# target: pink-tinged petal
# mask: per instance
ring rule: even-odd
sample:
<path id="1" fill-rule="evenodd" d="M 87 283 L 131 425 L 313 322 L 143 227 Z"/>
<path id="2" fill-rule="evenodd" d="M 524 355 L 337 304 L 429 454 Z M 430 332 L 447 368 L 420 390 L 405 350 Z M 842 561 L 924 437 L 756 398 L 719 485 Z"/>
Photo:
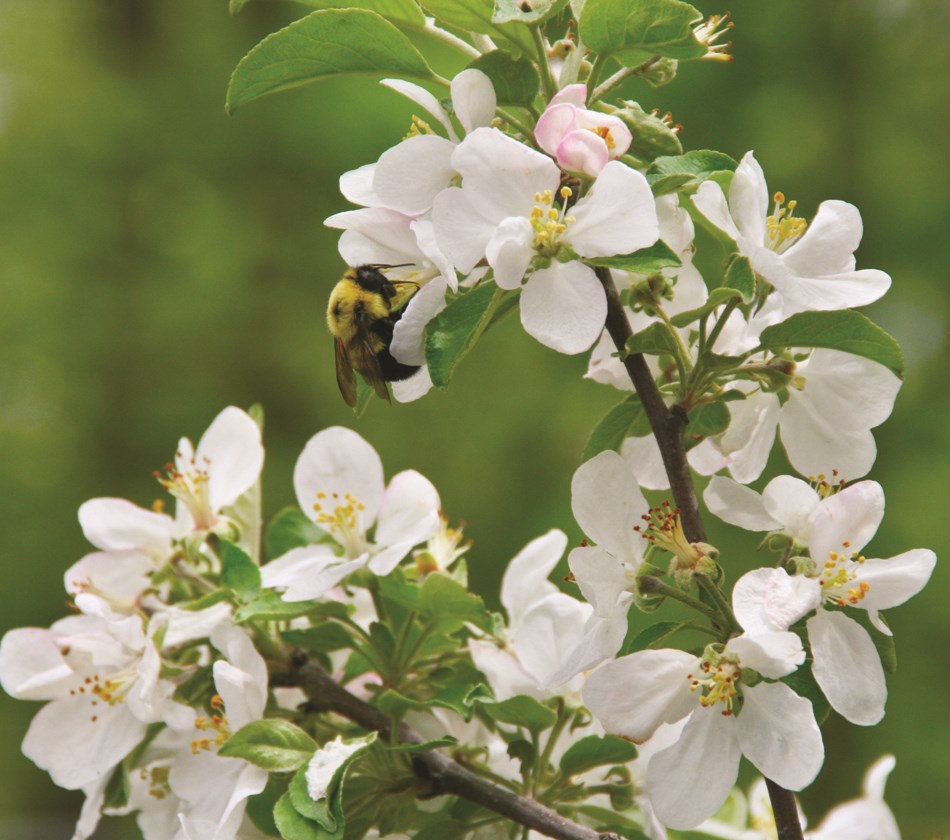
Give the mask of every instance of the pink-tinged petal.
<path id="1" fill-rule="evenodd" d="M 825 417 L 837 427 L 849 431 L 861 431 L 878 426 L 889 417 L 902 382 L 897 376 L 883 365 L 853 354 L 827 349 L 817 349 L 798 371 L 805 379 L 804 390 L 790 390 L 790 402 L 804 401 L 812 407 L 814 413 Z"/>
<path id="2" fill-rule="evenodd" d="M 437 120 L 445 129 L 450 140 L 457 141 L 457 137 L 448 115 L 437 98 L 430 92 L 418 85 L 401 79 L 388 78 L 381 80 L 380 84 L 400 94 L 421 107 Z"/>
<path id="3" fill-rule="evenodd" d="M 261 567 L 262 587 L 284 590 L 282 601 L 293 602 L 323 598 L 338 584 L 353 572 L 367 564 L 368 554 L 346 561 L 341 560 L 327 545 L 298 547 Z"/>
<path id="4" fill-rule="evenodd" d="M 632 135 L 624 122 L 617 117 L 599 112 L 582 108 L 576 110 L 575 117 L 576 128 L 603 139 L 610 159 L 616 159 L 626 152 L 632 141 Z"/>
<path id="5" fill-rule="evenodd" d="M 730 214 L 725 195 L 720 185 L 712 181 L 704 181 L 693 196 L 692 200 L 697 209 L 706 217 L 708 221 L 721 230 L 728 236 L 734 240 L 739 240 L 740 234 Z"/>
<path id="6" fill-rule="evenodd" d="M 782 256 L 785 263 L 794 274 L 801 277 L 813 278 L 850 272 L 854 267 L 854 254 L 862 238 L 863 228 L 860 213 L 854 205 L 839 200 L 829 200 L 821 203 L 815 216 L 800 240 L 785 251 Z"/>
<path id="7" fill-rule="evenodd" d="M 729 208 L 733 219 L 741 234 L 757 245 L 764 246 L 766 236 L 766 220 L 770 199 L 764 174 L 752 151 L 745 154 L 737 167 L 729 188 Z"/>
<path id="8" fill-rule="evenodd" d="M 414 470 L 407 470 L 394 475 L 383 495 L 379 510 L 375 541 L 380 546 L 387 546 L 405 542 L 415 545 L 425 541 L 439 528 L 441 502 L 437 491 L 429 480 Z"/>
<path id="9" fill-rule="evenodd" d="M 0 643 L 0 683 L 6 693 L 15 698 L 25 700 L 50 700 L 63 695 L 81 684 L 82 677 L 74 672 L 63 656 L 60 644 L 61 634 L 42 628 L 17 628 L 7 632 Z"/>
<path id="10" fill-rule="evenodd" d="M 857 606 L 867 609 L 870 619 L 876 628 L 888 635 L 893 633 L 879 618 L 878 611 L 900 605 L 921 591 L 929 580 L 935 566 L 936 556 L 930 549 L 914 549 L 888 559 L 869 559 L 863 562 L 858 570 L 858 580 L 871 586 Z"/>
<path id="11" fill-rule="evenodd" d="M 779 427 L 782 442 L 792 466 L 803 475 L 809 476 L 821 474 L 830 475 L 833 469 L 837 469 L 840 476 L 850 480 L 865 476 L 875 462 L 877 450 L 873 435 L 868 429 L 851 431 L 841 428 L 834 419 L 830 419 L 818 413 L 812 403 L 801 399 L 791 399 L 781 408 Z"/>
<path id="12" fill-rule="evenodd" d="M 569 566 L 583 596 L 598 614 L 605 615 L 615 608 L 619 600 L 633 582 L 620 560 L 600 547 L 592 546 L 582 546 L 572 550 L 569 556 Z"/>
<path id="13" fill-rule="evenodd" d="M 571 645 L 583 635 L 585 623 L 592 613 L 590 607 L 563 593 L 555 593 L 537 602 L 526 612 L 518 628 L 512 635 L 512 643 L 519 660 L 534 679 L 537 686 L 544 685 L 547 678 L 557 671 Z"/>
<path id="14" fill-rule="evenodd" d="M 446 281 L 439 277 L 424 285 L 410 300 L 394 328 L 390 351 L 397 361 L 407 365 L 421 365 L 425 364 L 424 339 L 424 330 L 427 324 L 445 308 Z"/>
<path id="15" fill-rule="evenodd" d="M 493 86 L 488 76 L 478 69 L 471 68 L 462 71 L 453 78 L 450 84 L 451 99 L 454 111 L 466 132 L 470 132 L 476 128 L 486 126 L 491 122 L 495 115 L 497 100 Z"/>
<path id="16" fill-rule="evenodd" d="M 570 211 L 575 220 L 569 224 L 565 238 L 579 255 L 590 258 L 629 253 L 656 243 L 659 233 L 655 204 L 649 185 L 644 176 L 619 161 L 611 161 L 605 165 L 590 190 Z"/>
<path id="17" fill-rule="evenodd" d="M 813 487 L 804 481 L 791 476 L 778 476 L 767 484 L 762 494 L 762 502 L 765 509 L 770 515 L 781 522 L 783 531 L 805 545 L 808 541 L 810 517 L 820 502 L 820 497 Z"/>
<path id="18" fill-rule="evenodd" d="M 812 668 L 815 678 L 832 707 L 840 714 L 853 723 L 865 726 L 874 725 L 883 718 L 887 692 L 884 672 L 876 648 L 866 630 L 843 613 L 821 610 L 807 622 L 808 637 L 814 660 Z"/>
<path id="19" fill-rule="evenodd" d="M 608 146 L 602 137 L 586 129 L 575 129 L 566 133 L 556 148 L 556 158 L 561 168 L 569 172 L 577 173 L 593 177 L 598 176 L 610 158 Z"/>
<path id="20" fill-rule="evenodd" d="M 659 820 L 668 827 L 680 830 L 688 829 L 696 826 L 716 812 L 725 800 L 736 781 L 741 754 L 735 732 L 735 720 L 721 716 L 718 706 L 706 709 L 699 708 L 694 711 L 677 742 L 654 756 L 648 765 L 645 791 Z"/>
<path id="21" fill-rule="evenodd" d="M 820 565 L 833 553 L 847 557 L 863 549 L 875 534 L 883 518 L 885 506 L 885 500 L 882 488 L 877 482 L 867 480 L 856 483 L 825 499 L 818 505 L 811 517 L 810 536 L 810 548 L 812 559 Z"/>
<path id="22" fill-rule="evenodd" d="M 550 267 L 536 271 L 531 275 L 522 290 L 520 303 L 521 323 L 529 334 L 547 347 L 566 354 L 575 354 L 585 351 L 597 340 L 604 326 L 607 311 L 606 294 L 592 269 L 576 261 L 567 263 L 553 263 Z"/>
<path id="23" fill-rule="evenodd" d="M 559 145 L 565 134 L 574 127 L 576 107 L 572 104 L 566 103 L 555 104 L 551 102 L 537 122 L 534 134 L 540 148 L 549 154 L 555 157 Z"/>
<path id="24" fill-rule="evenodd" d="M 547 579 L 561 558 L 567 545 L 567 537 L 561 530 L 553 529 L 543 535 L 529 542 L 509 563 L 502 580 L 500 598 L 508 614 L 510 628 L 517 628 L 525 612 L 535 602 L 558 591 L 556 586 Z"/>
<path id="25" fill-rule="evenodd" d="M 407 379 L 391 383 L 393 398 L 400 403 L 408 403 L 420 399 L 432 389 L 433 385 L 427 366 L 422 366 L 418 371 Z"/>
<path id="26" fill-rule="evenodd" d="M 762 495 L 730 478 L 719 476 L 713 476 L 703 494 L 703 498 L 710 512 L 725 522 L 750 531 L 769 531 L 780 530 L 783 525 L 766 511 Z"/>
<path id="27" fill-rule="evenodd" d="M 66 571 L 64 578 L 65 589 L 69 595 L 74 596 L 85 590 L 94 590 L 107 595 L 112 599 L 124 600 L 129 610 L 135 609 L 135 600 L 151 585 L 150 573 L 158 568 L 152 555 L 139 551 L 109 551 L 88 554 Z"/>
<path id="28" fill-rule="evenodd" d="M 433 220 L 436 242 L 442 251 L 460 273 L 468 274 L 485 255 L 485 249 L 500 220 L 488 218 L 476 209 L 467 190 L 452 186 L 435 197 L 433 205 Z"/>
<path id="29" fill-rule="evenodd" d="M 633 530 L 633 526 L 642 524 L 642 517 L 648 513 L 649 507 L 638 487 L 629 463 L 615 451 L 604 451 L 583 464 L 575 471 L 571 484 L 572 508 L 575 518 L 586 535 L 595 543 L 618 559 L 638 566 L 643 554 L 645 540 Z"/>
<path id="30" fill-rule="evenodd" d="M 264 460 L 264 450 L 261 440 L 261 430 L 248 414 L 238 408 L 231 406 L 219 413 L 202 437 L 195 452 L 195 461 L 198 469 L 207 469 L 209 476 L 209 495 L 211 508 L 216 511 L 232 503 L 252 486 L 259 476 Z"/>
<path id="31" fill-rule="evenodd" d="M 814 780 L 822 766 L 824 758 L 823 742 L 810 701 L 798 695 L 783 683 L 761 683 L 743 690 L 743 707 L 736 720 L 736 730 L 742 751 L 763 775 L 789 790 L 801 790 Z"/>
<path id="32" fill-rule="evenodd" d="M 436 135 L 421 134 L 407 139 L 383 153 L 379 159 L 373 182 L 373 188 L 384 206 L 414 217 L 426 212 L 431 208 L 435 197 L 440 191 L 448 187 L 455 173 L 450 162 L 456 145 L 451 141 Z"/>
<path id="33" fill-rule="evenodd" d="M 801 618 L 819 606 L 821 599 L 821 588 L 818 580 L 799 576 L 789 576 L 785 569 L 762 568 L 746 573 L 736 582 L 732 595 L 733 610 L 741 626 L 749 633 L 780 630 L 784 631 Z"/>
<path id="34" fill-rule="evenodd" d="M 630 464 L 633 469 L 637 482 L 641 488 L 653 490 L 669 490 L 669 481 L 660 450 L 655 438 L 652 434 L 641 437 L 629 437 L 624 440 L 620 450 L 621 454 Z"/>
<path id="35" fill-rule="evenodd" d="M 344 173 L 340 178 L 339 184 L 341 194 L 351 203 L 367 207 L 381 205 L 381 201 L 373 189 L 373 180 L 377 164 L 372 163 Z"/>
<path id="36" fill-rule="evenodd" d="M 463 188 L 474 205 L 482 215 L 498 222 L 510 216 L 529 216 L 537 194 L 556 190 L 560 181 L 560 171 L 551 159 L 493 128 L 477 128 L 455 150 L 451 163 L 462 177 Z M 438 219 L 434 212 L 434 218 L 438 228 Z"/>
<path id="37" fill-rule="evenodd" d="M 874 269 L 865 269 L 857 271 L 813 278 L 791 275 L 785 283 L 772 282 L 781 293 L 785 302 L 784 313 L 786 317 L 797 312 L 814 310 L 833 311 L 864 306 L 880 299 L 890 289 L 891 279 L 885 272 Z"/>
<path id="38" fill-rule="evenodd" d="M 83 503 L 79 509 L 79 521 L 86 539 L 98 548 L 109 551 L 146 550 L 158 555 L 167 555 L 171 549 L 171 543 L 178 533 L 178 527 L 173 519 L 167 515 L 144 509 L 122 498 L 96 498 Z"/>
<path id="39" fill-rule="evenodd" d="M 579 108 L 585 107 L 587 96 L 587 86 L 581 83 L 577 83 L 566 86 L 556 93 L 549 102 L 546 110 L 560 104 L 567 103 Z"/>
<path id="40" fill-rule="evenodd" d="M 728 650 L 738 655 L 743 667 L 751 668 L 769 679 L 778 679 L 791 673 L 805 661 L 805 653 L 800 638 L 794 633 L 789 631 L 765 630 L 753 634 L 748 633 L 728 641 Z"/>
<path id="41" fill-rule="evenodd" d="M 468 639 L 468 649 L 476 668 L 486 676 L 497 700 L 505 700 L 520 694 L 525 694 L 540 699 L 544 694 L 537 688 L 537 682 L 525 669 L 509 649 L 502 650 L 492 642 L 474 639 Z"/>
<path id="42" fill-rule="evenodd" d="M 494 270 L 494 278 L 499 288 L 509 290 L 519 288 L 523 278 L 535 254 L 532 245 L 534 234 L 530 221 L 524 217 L 511 217 L 502 220 L 493 233 L 485 249 L 486 258 Z"/>
<path id="43" fill-rule="evenodd" d="M 294 483 L 298 504 L 309 518 L 316 519 L 315 503 L 331 513 L 335 504 L 343 504 L 348 493 L 364 506 L 362 522 L 365 528 L 375 521 L 384 488 L 382 463 L 374 448 L 354 431 L 341 427 L 331 427 L 314 435 L 308 442 L 296 463 L 294 473 Z"/>
<path id="44" fill-rule="evenodd" d="M 673 723 L 685 717 L 697 707 L 697 696 L 690 688 L 689 673 L 699 665 L 697 657 L 679 650 L 665 649 L 640 651 L 607 663 L 589 676 L 583 692 L 584 702 L 607 732 L 640 741 L 650 737 L 661 723 Z"/>
<path id="45" fill-rule="evenodd" d="M 95 782 L 110 772 L 144 737 L 146 725 L 134 717 L 124 703 L 92 705 L 88 694 L 78 694 L 55 700 L 42 708 L 33 719 L 22 745 L 22 752 L 39 767 L 48 772 L 57 786 L 70 790 L 82 788 Z"/>

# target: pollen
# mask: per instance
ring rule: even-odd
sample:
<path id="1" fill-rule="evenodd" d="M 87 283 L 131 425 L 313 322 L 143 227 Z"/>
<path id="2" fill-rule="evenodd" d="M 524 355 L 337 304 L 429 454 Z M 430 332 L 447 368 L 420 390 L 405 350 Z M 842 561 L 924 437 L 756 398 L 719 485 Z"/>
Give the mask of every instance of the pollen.
<path id="1" fill-rule="evenodd" d="M 786 203 L 785 195 L 781 192 L 776 192 L 773 197 L 774 201 L 773 213 L 766 218 L 766 246 L 780 255 L 799 240 L 807 228 L 807 223 L 804 219 L 794 216 L 794 212 L 797 206 L 797 201 L 793 200 Z"/>
<path id="2" fill-rule="evenodd" d="M 603 140 L 609 150 L 615 149 L 616 144 L 608 126 L 596 126 L 588 129 Z"/>

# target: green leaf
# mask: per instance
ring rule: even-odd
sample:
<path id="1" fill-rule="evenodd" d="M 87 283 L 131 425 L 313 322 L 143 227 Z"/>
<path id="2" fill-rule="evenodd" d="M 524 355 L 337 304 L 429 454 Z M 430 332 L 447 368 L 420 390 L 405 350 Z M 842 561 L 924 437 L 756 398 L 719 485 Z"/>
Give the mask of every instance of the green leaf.
<path id="1" fill-rule="evenodd" d="M 296 770 L 311 759 L 318 746 L 308 734 L 287 720 L 275 718 L 250 722 L 229 738 L 219 751 L 219 755 L 242 758 L 270 772 L 288 772 Z"/>
<path id="2" fill-rule="evenodd" d="M 504 23 L 518 21 L 529 24 L 543 22 L 553 17 L 567 5 L 567 0 L 535 0 L 531 3 L 526 3 L 522 0 L 494 0 L 493 22 L 498 23 Z"/>
<path id="3" fill-rule="evenodd" d="M 531 53 L 533 49 L 533 39 L 527 26 L 522 22 L 497 23 L 493 20 L 495 9 L 494 0 L 421 0 L 422 7 L 439 21 L 462 30 L 488 35 L 494 40 L 501 39 L 508 42 L 519 51 Z"/>
<path id="4" fill-rule="evenodd" d="M 528 695 L 518 695 L 502 701 L 479 701 L 479 706 L 496 722 L 522 727 L 536 734 L 554 725 L 557 720 L 557 715 L 554 711 Z"/>
<path id="5" fill-rule="evenodd" d="M 716 435 L 726 431 L 732 418 L 728 408 L 724 403 L 718 401 L 705 404 L 692 409 L 688 414 L 687 435 L 698 443 L 699 439 Z"/>
<path id="6" fill-rule="evenodd" d="M 261 585 L 260 570 L 247 553 L 237 545 L 226 540 L 221 540 L 219 552 L 221 561 L 221 581 L 222 585 L 233 591 L 241 602 L 251 601 L 259 593 Z"/>
<path id="7" fill-rule="evenodd" d="M 614 764 L 624 764 L 636 758 L 637 750 L 633 743 L 611 735 L 591 735 L 580 739 L 570 746 L 560 759 L 560 772 L 567 777 L 582 773 L 595 767 Z"/>
<path id="8" fill-rule="evenodd" d="M 642 160 L 652 161 L 659 156 L 679 155 L 683 153 L 682 145 L 676 130 L 655 114 L 644 110 L 637 102 L 625 101 L 622 108 L 610 109 L 600 105 L 605 111 L 621 119 L 630 130 L 633 138 L 628 153 Z"/>
<path id="9" fill-rule="evenodd" d="M 638 353 L 653 355 L 668 355 L 675 356 L 678 352 L 678 347 L 675 340 L 666 325 L 660 322 L 656 322 L 630 337 L 625 348 L 628 355 Z"/>
<path id="10" fill-rule="evenodd" d="M 325 653 L 353 647 L 354 641 L 352 636 L 345 627 L 335 622 L 324 622 L 311 627 L 284 631 L 280 636 L 288 643 L 314 653 Z"/>
<path id="11" fill-rule="evenodd" d="M 696 38 L 692 27 L 704 17 L 695 7 L 679 0 L 638 0 L 634 4 L 628 0 L 586 0 L 578 22 L 578 32 L 584 45 L 595 52 L 603 54 L 622 53 L 621 58 L 625 63 L 640 63 L 655 55 L 678 59 L 700 58 L 707 53 L 707 46 Z"/>
<path id="12" fill-rule="evenodd" d="M 669 267 L 678 267 L 683 264 L 679 258 L 661 239 L 653 245 L 627 255 L 620 255 L 602 258 L 588 259 L 584 262 L 592 266 L 609 268 L 628 271 L 640 274 L 653 274 Z"/>
<path id="13" fill-rule="evenodd" d="M 233 72 L 227 92 L 226 109 L 230 114 L 239 107 L 264 95 L 296 87 L 319 79 L 348 73 L 432 79 L 434 74 L 423 57 L 404 34 L 377 13 L 361 9 L 328 9 L 314 12 L 265 38 L 242 59 Z"/>
<path id="14" fill-rule="evenodd" d="M 457 365 L 473 347 L 492 319 L 494 311 L 509 294 L 492 283 L 483 282 L 475 288 L 460 295 L 449 303 L 426 327 L 425 354 L 433 384 L 441 388 L 447 387 Z"/>
<path id="15" fill-rule="evenodd" d="M 288 790 L 279 799 L 274 809 L 274 820 L 281 837 L 285 840 L 332 840 L 342 840 L 343 832 L 333 833 L 324 831 L 318 823 L 301 815 L 294 807 Z"/>
<path id="16" fill-rule="evenodd" d="M 821 726 L 830 713 L 830 705 L 816 681 L 810 667 L 802 667 L 779 680 L 786 684 L 799 695 L 809 700 L 812 704 L 816 722 Z"/>
<path id="17" fill-rule="evenodd" d="M 904 361 L 900 347 L 894 338 L 861 313 L 851 310 L 837 311 L 812 311 L 795 314 L 785 321 L 765 329 L 760 336 L 760 347 L 777 353 L 787 348 L 821 348 L 834 349 L 863 357 L 883 365 L 903 379 Z"/>
<path id="18" fill-rule="evenodd" d="M 704 317 L 715 309 L 731 300 L 742 300 L 742 292 L 732 288 L 719 287 L 710 291 L 709 296 L 704 304 L 694 309 L 685 311 L 672 316 L 669 321 L 676 327 L 683 327 Z"/>
<path id="19" fill-rule="evenodd" d="M 669 621 L 660 621 L 646 627 L 632 636 L 632 626 L 618 656 L 625 655 L 652 647 L 668 640 L 681 631 L 684 627 L 684 623 Z M 630 617 L 639 617 L 635 610 L 630 610 Z"/>
<path id="20" fill-rule="evenodd" d="M 442 690 L 432 697 L 426 700 L 411 698 L 393 690 L 386 690 L 375 698 L 374 705 L 389 716 L 400 719 L 409 711 L 428 711 L 435 707 L 453 710 L 466 720 L 471 719 L 473 703 L 483 699 L 492 700 L 491 693 L 482 682 L 474 685 L 456 684 Z"/>
<path id="21" fill-rule="evenodd" d="M 287 620 L 305 615 L 330 615 L 347 616 L 348 612 L 346 605 L 339 602 L 318 602 L 312 601 L 286 602 L 282 600 L 280 593 L 273 590 L 263 590 L 254 600 L 235 611 L 235 623 L 241 623 L 253 620 Z"/>
<path id="22" fill-rule="evenodd" d="M 237 15 L 240 11 L 246 4 L 250 0 L 229 0 L 229 12 L 232 16 Z"/>
<path id="23" fill-rule="evenodd" d="M 646 176 L 654 190 L 655 195 L 675 191 L 694 191 L 701 182 L 713 178 L 717 180 L 734 172 L 738 164 L 735 160 L 721 152 L 709 150 L 694 150 L 682 155 L 657 158 L 647 171 Z M 684 176 L 690 177 L 684 181 Z"/>
<path id="24" fill-rule="evenodd" d="M 417 2 L 413 0 L 296 0 L 300 4 L 317 9 L 342 9 L 353 8 L 369 10 L 389 20 L 416 28 L 422 28 L 425 23 L 425 16 Z"/>
<path id="25" fill-rule="evenodd" d="M 538 73 L 533 63 L 524 57 L 516 59 L 503 50 L 495 50 L 484 54 L 469 64 L 469 68 L 478 69 L 487 75 L 491 81 L 495 91 L 498 104 L 507 105 L 529 106 L 533 103 L 539 92 L 540 80 Z"/>
<path id="26" fill-rule="evenodd" d="M 458 739 L 453 736 L 446 735 L 439 738 L 419 743 L 405 743 L 385 748 L 387 752 L 397 752 L 413 754 L 451 746 L 458 744 Z"/>
<path id="27" fill-rule="evenodd" d="M 597 425 L 589 437 L 581 460 L 586 462 L 601 452 L 608 450 L 618 451 L 626 437 L 635 436 L 633 429 L 640 430 L 647 417 L 637 395 L 632 395 L 612 408 Z"/>
<path id="28" fill-rule="evenodd" d="M 264 539 L 265 553 L 268 559 L 275 559 L 293 549 L 320 542 L 328 535 L 314 523 L 296 506 L 288 506 L 273 517 L 266 528 Z"/>
<path id="29" fill-rule="evenodd" d="M 287 784 L 286 780 L 270 776 L 265 788 L 261 793 L 251 797 L 247 801 L 246 812 L 252 823 L 267 836 L 275 836 L 280 834 L 275 822 L 274 813 L 276 804 L 282 795 L 286 792 Z"/>
<path id="30" fill-rule="evenodd" d="M 489 615 L 481 598 L 468 590 L 448 575 L 435 571 L 427 576 L 421 587 L 418 608 L 420 613 L 427 621 L 430 627 L 430 632 L 449 634 L 461 629 L 468 622 L 484 629 L 488 629 Z"/>
<path id="31" fill-rule="evenodd" d="M 751 303 L 755 297 L 755 290 L 756 286 L 755 273 L 748 258 L 735 253 L 729 263 L 724 280 L 723 285 L 739 292 L 744 303 Z"/>

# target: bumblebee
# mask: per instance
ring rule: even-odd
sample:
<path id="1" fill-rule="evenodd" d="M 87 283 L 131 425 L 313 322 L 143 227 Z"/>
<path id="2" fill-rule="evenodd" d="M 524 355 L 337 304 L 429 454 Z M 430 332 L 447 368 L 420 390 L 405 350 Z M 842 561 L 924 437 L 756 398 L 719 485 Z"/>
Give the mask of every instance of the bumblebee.
<path id="1" fill-rule="evenodd" d="M 356 372 L 360 373 L 379 397 L 390 400 L 386 382 L 403 380 L 413 375 L 420 367 L 400 363 L 389 352 L 394 327 L 419 285 L 413 282 L 389 280 L 381 270 L 403 266 L 368 264 L 348 269 L 331 293 L 327 314 L 328 326 L 334 337 L 337 382 L 345 402 L 352 407 L 357 403 Z M 407 296 L 400 287 L 415 287 Z"/>

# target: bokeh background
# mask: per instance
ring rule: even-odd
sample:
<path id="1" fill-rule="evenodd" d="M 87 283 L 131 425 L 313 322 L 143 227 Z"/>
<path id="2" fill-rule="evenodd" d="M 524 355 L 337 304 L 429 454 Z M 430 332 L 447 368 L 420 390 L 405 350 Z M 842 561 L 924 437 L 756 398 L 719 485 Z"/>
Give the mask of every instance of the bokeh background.
<path id="1" fill-rule="evenodd" d="M 266 506 L 271 514 L 292 501 L 291 474 L 295 458 L 311 434 L 333 423 L 353 426 L 379 449 L 389 474 L 413 466 L 435 481 L 450 517 L 468 521 L 472 583 L 495 604 L 501 567 L 526 541 L 556 525 L 581 539 L 570 513 L 569 482 L 591 428 L 618 396 L 581 378 L 586 360 L 556 355 L 526 337 L 512 318 L 490 334 L 464 363 L 449 391 L 407 406 L 375 404 L 357 421 L 338 395 L 324 316 L 326 298 L 343 267 L 323 218 L 346 207 L 336 188 L 340 172 L 373 160 L 406 132 L 409 104 L 366 78 L 327 82 L 262 100 L 228 119 L 222 106 L 228 77 L 236 62 L 262 37 L 306 11 L 290 3 L 256 0 L 231 19 L 224 0 L 0 0 L 0 630 L 23 625 L 45 626 L 65 612 L 61 573 L 87 550 L 74 513 L 84 499 L 101 495 L 124 496 L 146 505 L 159 493 L 150 472 L 170 458 L 179 434 L 197 438 L 221 407 L 262 402 L 267 414 Z M 950 479 L 947 358 L 949 52 L 938 37 L 950 24 L 950 6 L 941 0 L 806 0 L 780 4 L 734 1 L 734 63 L 684 65 L 674 85 L 658 90 L 632 84 L 624 93 L 650 108 L 673 111 L 687 148 L 755 149 L 773 189 L 783 189 L 809 216 L 823 198 L 845 198 L 861 207 L 866 228 L 858 265 L 885 269 L 895 278 L 891 294 L 870 313 L 905 346 L 909 375 L 891 419 L 876 432 L 880 453 L 873 475 L 885 485 L 889 513 L 871 549 L 877 557 L 924 545 L 944 554 Z M 832 802 L 855 795 L 865 766 L 883 751 L 898 756 L 887 797 L 909 839 L 948 832 L 950 766 L 947 557 L 924 594 L 888 615 L 897 635 L 899 662 L 884 723 L 870 730 L 829 719 L 826 768 L 803 800 L 814 821 Z M 67 838 L 82 797 L 58 789 L 18 751 L 34 706 L 0 696 L 0 838 Z M 710 522 L 733 578 L 755 562 L 753 539 L 728 538 Z M 103 838 L 132 837 L 130 822 L 119 820 L 99 829 Z M 436 54 L 433 62 L 447 76 L 459 66 Z"/>

